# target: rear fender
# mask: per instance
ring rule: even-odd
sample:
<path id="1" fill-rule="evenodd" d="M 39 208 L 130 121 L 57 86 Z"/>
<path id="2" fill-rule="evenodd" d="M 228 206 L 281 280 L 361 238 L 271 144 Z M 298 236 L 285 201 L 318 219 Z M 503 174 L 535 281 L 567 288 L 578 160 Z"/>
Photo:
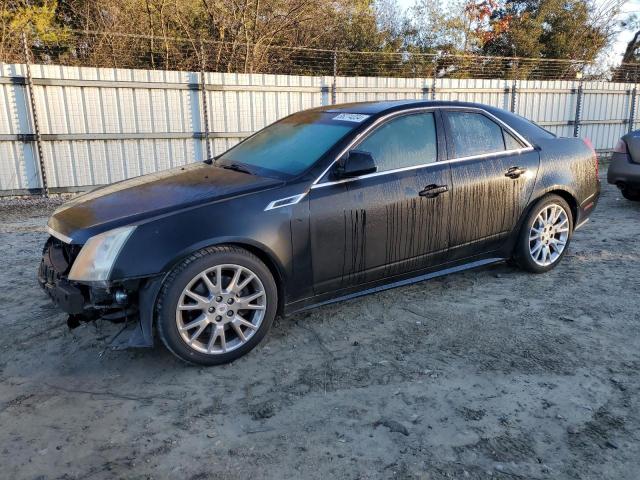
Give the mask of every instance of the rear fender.
<path id="1" fill-rule="evenodd" d="M 572 211 L 573 221 L 573 228 L 576 227 L 579 207 L 574 193 L 573 193 L 563 185 L 554 185 L 547 188 L 534 192 L 531 197 L 530 202 L 524 210 L 510 235 L 505 247 L 504 255 L 508 257 L 512 254 L 522 228 L 526 219 L 533 209 L 535 205 L 539 200 L 548 195 L 555 194 L 561 196 L 569 205 Z"/>

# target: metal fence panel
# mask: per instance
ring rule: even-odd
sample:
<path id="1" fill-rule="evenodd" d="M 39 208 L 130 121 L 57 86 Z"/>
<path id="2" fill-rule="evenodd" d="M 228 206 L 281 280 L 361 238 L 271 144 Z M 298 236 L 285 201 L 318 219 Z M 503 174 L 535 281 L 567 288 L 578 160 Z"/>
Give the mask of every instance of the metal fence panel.
<path id="1" fill-rule="evenodd" d="M 7 140 L 1 137 L 8 136 L 12 137 L 32 132 L 31 120 L 26 87 L 23 83 L 15 83 L 14 78 L 25 78 L 24 65 L 14 65 L 0 64 L 0 95 L 0 108 L 2 112 L 0 116 L 0 191 L 25 190 L 40 188 L 39 172 L 33 143 L 14 140 Z"/>
<path id="2" fill-rule="evenodd" d="M 124 134 L 159 136 L 180 133 L 190 135 L 201 130 L 199 91 L 186 88 L 197 81 L 197 73 L 187 72 L 48 66 L 34 66 L 32 72 L 35 84 L 34 89 L 42 135 L 85 134 L 86 140 L 69 140 L 44 142 L 44 153 L 50 187 L 56 188 L 81 187 L 112 182 L 192 162 L 202 158 L 201 140 L 197 139 L 174 139 L 152 138 L 127 139 Z M 102 141 L 94 138 L 108 133 L 111 137 Z M 50 84 L 40 84 L 41 79 L 51 80 Z"/>
<path id="3" fill-rule="evenodd" d="M 508 110 L 510 103 L 510 90 L 512 83 L 506 80 L 492 79 L 465 79 L 443 78 L 436 81 L 436 98 L 444 100 L 454 100 L 468 102 L 475 102 L 490 105 Z"/>
<path id="4" fill-rule="evenodd" d="M 583 86 L 584 90 L 584 100 L 580 136 L 590 138 L 596 149 L 611 149 L 620 137 L 624 135 L 628 130 L 631 95 L 631 85 L 627 84 L 606 82 L 585 82 Z"/>
<path id="5" fill-rule="evenodd" d="M 283 117 L 298 111 L 326 104 L 328 99 L 323 98 L 323 77 L 258 74 L 212 73 L 207 73 L 205 79 L 208 110 L 209 124 L 216 137 L 213 143 L 213 155 L 220 154 L 237 143 L 241 139 Z"/>
<path id="6" fill-rule="evenodd" d="M 428 98 L 425 93 L 429 87 L 429 79 L 419 78 L 372 77 L 336 77 L 336 103 L 345 103 L 371 101 L 398 100 L 411 99 L 424 99 Z M 330 83 L 332 77 L 328 77 Z"/>
<path id="7" fill-rule="evenodd" d="M 579 135 L 590 137 L 598 150 L 612 149 L 619 137 L 629 130 L 633 84 L 571 80 L 517 80 L 460 78 L 340 77 L 267 74 L 205 73 L 204 80 L 199 72 L 143 70 L 33 65 L 33 89 L 43 146 L 43 157 L 50 187 L 70 190 L 108 183 L 205 159 L 207 133 L 213 155 L 220 154 L 248 135 L 285 116 L 304 109 L 331 104 L 334 98 L 337 103 L 406 99 L 439 99 L 477 102 L 515 111 L 561 136 L 573 136 L 578 100 L 581 106 Z M 0 195 L 33 190 L 41 187 L 32 116 L 25 79 L 25 65 L 0 64 Z M 634 128 L 640 127 L 638 94 Z M 515 105 L 513 91 L 516 86 Z"/>
<path id="8" fill-rule="evenodd" d="M 553 81 L 526 80 L 518 82 L 518 89 L 516 109 L 516 113 L 530 119 L 546 129 L 560 136 L 572 136 L 573 128 L 570 123 L 575 117 L 577 81 L 551 80 Z"/>

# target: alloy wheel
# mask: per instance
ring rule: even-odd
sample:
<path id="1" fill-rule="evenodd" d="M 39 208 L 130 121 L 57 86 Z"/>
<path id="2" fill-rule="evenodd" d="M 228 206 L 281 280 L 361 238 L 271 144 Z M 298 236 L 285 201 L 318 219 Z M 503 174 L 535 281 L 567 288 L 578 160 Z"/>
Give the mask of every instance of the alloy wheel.
<path id="1" fill-rule="evenodd" d="M 176 309 L 176 323 L 180 336 L 187 345 L 198 352 L 213 355 L 227 353 L 244 345 L 258 330 L 264 318 L 266 307 L 266 296 L 264 286 L 256 274 L 246 267 L 233 264 L 224 264 L 209 268 L 195 276 L 182 291 Z"/>
<path id="2" fill-rule="evenodd" d="M 549 204 L 544 206 L 535 218 L 529 234 L 529 249 L 531 257 L 535 263 L 541 266 L 548 266 L 554 263 L 558 260 L 565 248 L 569 237 L 569 231 L 570 227 L 567 213 L 563 207 L 557 204 Z"/>

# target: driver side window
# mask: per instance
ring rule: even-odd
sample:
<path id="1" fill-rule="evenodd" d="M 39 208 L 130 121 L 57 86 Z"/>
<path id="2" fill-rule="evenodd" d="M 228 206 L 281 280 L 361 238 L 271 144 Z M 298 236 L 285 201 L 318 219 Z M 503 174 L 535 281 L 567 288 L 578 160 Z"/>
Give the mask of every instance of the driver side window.
<path id="1" fill-rule="evenodd" d="M 433 111 L 424 113 L 410 114 L 394 118 L 375 130 L 362 142 L 355 149 L 371 153 L 376 164 L 379 172 L 437 162 L 437 137 Z"/>

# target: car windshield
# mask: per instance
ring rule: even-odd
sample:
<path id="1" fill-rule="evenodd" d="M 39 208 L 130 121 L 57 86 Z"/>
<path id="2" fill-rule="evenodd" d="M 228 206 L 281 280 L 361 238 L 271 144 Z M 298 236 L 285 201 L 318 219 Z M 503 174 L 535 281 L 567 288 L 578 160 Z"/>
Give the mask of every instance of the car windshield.
<path id="1" fill-rule="evenodd" d="M 310 167 L 337 142 L 360 123 L 366 119 L 366 115 L 330 113 L 321 111 L 305 111 L 287 117 L 265 128 L 221 155 L 216 161 L 217 166 L 255 173 L 259 175 L 281 178 L 289 178 L 301 173 Z"/>

